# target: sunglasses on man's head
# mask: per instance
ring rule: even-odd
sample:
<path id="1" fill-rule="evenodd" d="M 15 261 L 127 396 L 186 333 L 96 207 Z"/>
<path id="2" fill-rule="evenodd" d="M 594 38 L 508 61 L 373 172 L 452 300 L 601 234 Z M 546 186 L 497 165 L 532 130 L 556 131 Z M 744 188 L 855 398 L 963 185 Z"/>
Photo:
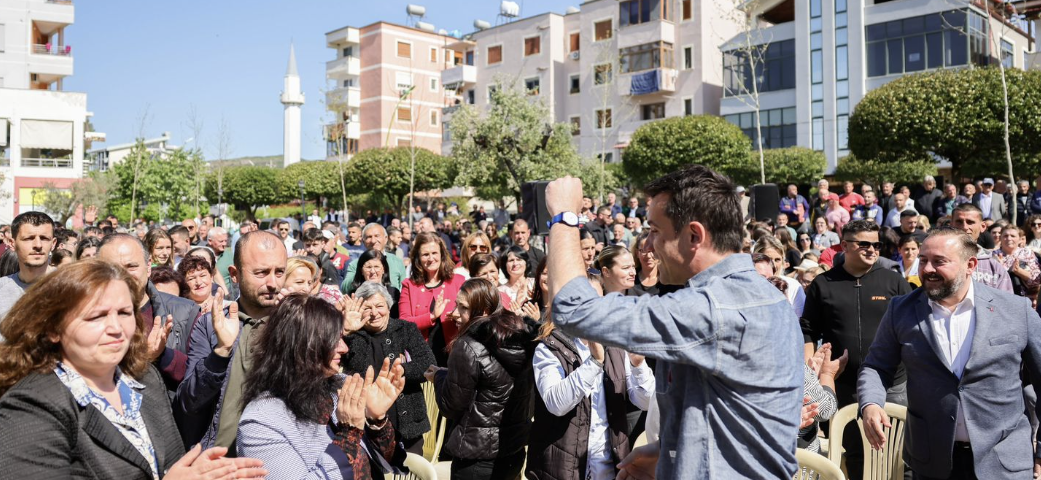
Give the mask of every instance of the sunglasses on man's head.
<path id="1" fill-rule="evenodd" d="M 866 250 L 872 248 L 876 251 L 880 251 L 883 245 L 881 242 L 855 241 L 850 240 L 846 240 L 846 242 L 856 245 L 857 248 L 861 250 Z"/>

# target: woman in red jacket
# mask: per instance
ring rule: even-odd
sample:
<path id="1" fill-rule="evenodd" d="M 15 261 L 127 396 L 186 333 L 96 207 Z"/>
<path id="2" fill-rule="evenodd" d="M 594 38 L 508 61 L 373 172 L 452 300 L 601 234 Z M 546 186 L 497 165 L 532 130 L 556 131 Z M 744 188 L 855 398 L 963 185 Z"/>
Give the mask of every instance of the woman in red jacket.
<path id="1" fill-rule="evenodd" d="M 411 277 L 403 281 L 399 301 L 399 313 L 401 319 L 415 323 L 424 338 L 429 340 L 440 365 L 447 357 L 443 348 L 454 339 L 458 330 L 453 322 L 443 322 L 455 308 L 456 297 L 465 279 L 462 275 L 453 273 L 453 267 L 447 248 L 437 234 L 423 233 L 416 236 L 410 251 Z M 429 338 L 434 325 L 440 325 L 442 335 L 435 335 L 434 339 Z"/>

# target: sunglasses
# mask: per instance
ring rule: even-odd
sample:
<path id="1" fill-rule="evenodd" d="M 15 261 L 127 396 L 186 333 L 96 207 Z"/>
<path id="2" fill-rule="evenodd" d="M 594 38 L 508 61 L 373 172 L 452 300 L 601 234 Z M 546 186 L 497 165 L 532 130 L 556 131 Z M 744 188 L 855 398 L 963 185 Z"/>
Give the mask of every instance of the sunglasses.
<path id="1" fill-rule="evenodd" d="M 866 250 L 872 248 L 876 251 L 880 251 L 883 245 L 881 242 L 855 241 L 845 241 L 849 243 L 856 245 L 858 249 L 862 250 Z"/>
<path id="2" fill-rule="evenodd" d="M 482 251 L 480 252 L 488 252 L 490 251 L 488 246 L 482 245 L 470 245 L 468 249 L 472 252 Z"/>
<path id="3" fill-rule="evenodd" d="M 1037 227 L 1041 226 L 1041 222 L 1034 222 L 1036 223 L 1032 223 L 1032 227 Z"/>

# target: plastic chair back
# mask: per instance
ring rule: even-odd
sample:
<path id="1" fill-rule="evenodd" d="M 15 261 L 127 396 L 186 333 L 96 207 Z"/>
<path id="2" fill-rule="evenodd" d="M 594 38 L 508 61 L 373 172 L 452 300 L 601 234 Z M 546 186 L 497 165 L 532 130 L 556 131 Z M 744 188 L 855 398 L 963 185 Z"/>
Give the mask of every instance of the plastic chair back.
<path id="1" fill-rule="evenodd" d="M 803 449 L 796 449 L 796 458 L 799 468 L 792 480 L 845 480 L 845 477 L 839 467 L 827 458 L 816 453 Z"/>
<path id="2" fill-rule="evenodd" d="M 421 456 L 412 453 L 408 453 L 404 465 L 409 469 L 410 473 L 406 475 L 385 474 L 385 480 L 436 480 L 438 477 L 432 464 Z"/>
<path id="3" fill-rule="evenodd" d="M 881 450 L 872 449 L 866 437 L 863 422 L 857 418 L 859 405 L 853 404 L 845 406 L 832 418 L 829 435 L 829 457 L 835 465 L 841 465 L 843 430 L 850 421 L 856 421 L 860 431 L 864 452 L 864 466 L 863 479 L 868 480 L 898 480 L 903 478 L 904 470 L 904 463 L 902 459 L 907 410 L 904 406 L 888 403 L 883 408 L 889 417 L 892 428 L 885 428 L 886 440 L 885 444 Z"/>
<path id="4" fill-rule="evenodd" d="M 427 415 L 431 429 L 423 435 L 423 457 L 432 463 L 437 463 L 437 452 L 439 449 L 439 438 L 438 434 L 439 420 L 441 419 L 436 401 L 435 392 L 433 384 L 425 381 L 422 385 Z"/>

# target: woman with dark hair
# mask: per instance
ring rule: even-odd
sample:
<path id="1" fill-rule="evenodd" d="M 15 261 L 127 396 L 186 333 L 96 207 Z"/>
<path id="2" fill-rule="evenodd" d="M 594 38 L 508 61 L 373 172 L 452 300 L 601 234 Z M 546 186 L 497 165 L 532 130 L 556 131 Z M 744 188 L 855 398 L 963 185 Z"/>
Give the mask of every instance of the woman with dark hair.
<path id="1" fill-rule="evenodd" d="M 785 270 L 784 274 L 791 274 L 796 266 L 801 262 L 802 255 L 795 243 L 795 242 L 787 228 L 778 228 L 775 233 L 775 237 L 781 244 L 785 250 L 784 255 L 789 267 Z"/>
<path id="2" fill-rule="evenodd" d="M 371 365 L 367 368 L 364 379 L 357 374 L 347 378 L 340 374 L 342 356 L 349 352 L 342 334 L 355 331 L 362 326 L 361 312 L 353 311 L 343 314 L 326 301 L 306 295 L 294 294 L 286 298 L 267 321 L 254 346 L 252 366 L 246 376 L 242 394 L 243 411 L 238 428 L 237 453 L 263 459 L 271 470 L 271 478 L 367 479 L 383 474 L 389 465 L 400 465 L 405 453 L 396 448 L 394 427 L 386 415 L 403 388 L 405 380 L 400 358 L 391 366 L 389 359 L 384 359 L 381 370 L 375 378 Z"/>
<path id="3" fill-rule="evenodd" d="M 628 292 L 629 295 L 638 296 L 647 294 L 654 295 L 658 295 L 660 291 L 660 285 L 658 279 L 658 269 L 659 261 L 647 242 L 649 234 L 645 230 L 639 237 L 634 240 L 631 250 L 631 254 L 636 260 L 636 280 L 633 287 Z"/>
<path id="4" fill-rule="evenodd" d="M 76 257 L 77 261 L 92 258 L 96 256 L 97 250 L 101 242 L 99 238 L 92 236 L 86 236 L 83 240 L 78 243 L 76 251 Z"/>
<path id="5" fill-rule="evenodd" d="M 1041 215 L 1034 214 L 1026 218 L 1023 228 L 1026 232 L 1026 248 L 1028 248 L 1035 252 L 1041 252 Z"/>
<path id="6" fill-rule="evenodd" d="M 900 272 L 910 285 L 916 288 L 921 286 L 922 282 L 919 275 L 919 255 L 920 245 L 917 239 L 911 234 L 900 239 L 898 243 L 898 247 L 901 258 L 898 264 L 900 268 Z"/>
<path id="7" fill-rule="evenodd" d="M 73 253 L 68 250 L 61 248 L 56 248 L 51 253 L 49 261 L 49 266 L 55 268 L 74 262 Z"/>
<path id="8" fill-rule="evenodd" d="M 192 301 L 201 306 L 201 312 L 206 313 L 215 294 L 214 281 L 215 276 L 213 267 L 208 260 L 199 256 L 190 255 L 183 258 L 176 269 L 184 279 L 186 289 L 181 296 Z"/>
<path id="9" fill-rule="evenodd" d="M 137 281 L 117 265 L 95 260 L 74 263 L 45 276 L 28 288 L 0 324 L 0 333 L 6 340 L 0 344 L 0 459 L 4 478 L 67 478 L 137 480 L 200 478 L 251 478 L 266 475 L 261 462 L 251 458 L 222 459 L 226 449 L 216 448 L 203 452 L 198 446 L 185 454 L 162 378 L 150 360 L 149 343 L 160 337 L 158 330 L 153 335 L 138 308 L 142 293 L 134 286 Z"/>
<path id="10" fill-rule="evenodd" d="M 348 286 L 347 293 L 354 292 L 366 282 L 374 282 L 384 286 L 391 296 L 390 303 L 392 305 L 390 314 L 391 318 L 398 318 L 399 311 L 398 304 L 400 297 L 400 290 L 392 286 L 390 282 L 389 267 L 385 253 L 372 250 L 367 250 L 358 258 L 358 267 L 355 272 L 355 275 L 352 281 Z"/>
<path id="11" fill-rule="evenodd" d="M 587 269 L 593 269 L 597 253 L 596 246 L 597 245 L 596 240 L 588 230 L 584 228 L 580 228 L 580 244 L 582 256 Z"/>
<path id="12" fill-rule="evenodd" d="M 531 276 L 531 270 L 528 253 L 521 247 L 513 246 L 499 257 L 498 265 L 500 270 L 505 277 L 505 282 L 499 286 L 499 290 L 507 295 L 511 301 L 505 307 L 518 313 L 518 308 L 530 298 L 534 285 L 534 280 Z"/>
<path id="13" fill-rule="evenodd" d="M 531 299 L 522 306 L 521 314 L 527 317 L 535 319 L 541 323 L 545 322 L 549 311 L 550 303 L 548 283 L 548 278 L 547 257 L 543 257 L 539 262 L 536 268 L 534 277 L 535 287 L 531 296 Z"/>
<path id="14" fill-rule="evenodd" d="M 448 368 L 430 367 L 424 376 L 435 385 L 437 403 L 442 415 L 457 423 L 445 444 L 446 450 L 453 455 L 451 479 L 519 479 L 525 456 L 524 449 L 528 442 L 533 411 L 532 361 L 538 325 L 504 309 L 495 285 L 481 277 L 464 282 L 459 292 L 453 319 L 461 329 L 459 335 L 449 346 Z"/>
<path id="15" fill-rule="evenodd" d="M 149 260 L 153 267 L 159 267 L 166 266 L 173 267 L 172 240 L 165 230 L 158 228 L 153 228 L 146 233 L 144 241 L 147 251 Z"/>
<path id="16" fill-rule="evenodd" d="M 385 359 L 403 359 L 405 386 L 402 394 L 387 414 L 397 434 L 397 440 L 403 443 L 406 451 L 422 455 L 423 449 L 423 435 L 431 429 L 421 384 L 425 381 L 424 374 L 428 367 L 436 363 L 434 355 L 414 324 L 395 318 L 392 313 L 394 300 L 385 286 L 375 282 L 365 282 L 355 292 L 355 298 L 362 301 L 362 319 L 364 323 L 362 328 L 346 338 L 349 350 L 345 358 L 345 371 L 361 372 L 370 367 L 380 367 Z"/>
<path id="17" fill-rule="evenodd" d="M 18 261 L 17 255 L 13 248 L 9 248 L 0 255 L 0 277 L 10 276 L 19 272 L 20 268 Z"/>
<path id="18" fill-rule="evenodd" d="M 187 250 L 185 257 L 195 256 L 207 259 L 211 268 L 212 283 L 213 294 L 216 294 L 218 286 L 225 291 L 223 292 L 230 292 L 229 287 L 224 281 L 223 275 L 216 275 L 216 258 L 213 251 L 208 247 L 195 247 Z"/>
<path id="19" fill-rule="evenodd" d="M 457 331 L 455 325 L 450 322 L 444 322 L 455 307 L 455 299 L 465 279 L 462 275 L 454 274 L 450 256 L 447 247 L 437 234 L 421 233 L 416 236 L 410 252 L 411 270 L 410 278 L 404 280 L 401 288 L 399 309 L 401 319 L 415 323 L 426 340 L 434 326 L 440 325 L 443 339 L 432 343 L 435 354 L 455 338 Z"/>
<path id="20" fill-rule="evenodd" d="M 895 261 L 899 261 L 901 258 L 899 250 L 899 243 L 900 235 L 892 227 L 881 227 L 879 230 L 879 238 L 881 243 L 883 244 L 882 249 L 879 253 L 879 256 L 885 258 Z"/>
<path id="21" fill-rule="evenodd" d="M 499 285 L 501 279 L 497 261 L 494 255 L 480 253 L 470 258 L 470 278 L 484 278 L 491 282 L 495 285 Z M 500 296 L 503 305 L 508 305 L 511 301 L 508 295 L 500 290 Z"/>
<path id="22" fill-rule="evenodd" d="M 182 275 L 172 268 L 168 267 L 157 267 L 152 269 L 149 278 L 158 291 L 179 297 L 187 293 L 188 287 Z"/>

